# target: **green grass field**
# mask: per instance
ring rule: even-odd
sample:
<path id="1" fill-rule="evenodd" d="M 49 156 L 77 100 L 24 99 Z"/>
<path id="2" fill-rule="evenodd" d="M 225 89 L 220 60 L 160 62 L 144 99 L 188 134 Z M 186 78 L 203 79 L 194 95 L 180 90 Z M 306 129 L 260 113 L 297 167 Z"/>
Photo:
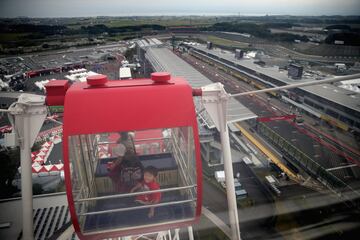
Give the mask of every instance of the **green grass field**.
<path id="1" fill-rule="evenodd" d="M 232 47 L 242 48 L 246 48 L 250 45 L 248 43 L 244 43 L 236 41 L 229 40 L 221 38 L 214 36 L 207 36 L 207 41 L 209 41 L 213 42 L 213 44 L 225 46 Z"/>
<path id="2" fill-rule="evenodd" d="M 99 19 L 91 18 L 79 20 L 77 19 L 66 24 L 67 27 L 73 29 L 78 29 L 82 26 L 87 26 L 99 24 L 103 24 L 109 27 L 119 27 L 140 25 L 151 24 L 155 24 L 165 26 L 180 26 L 184 25 L 197 26 L 208 26 L 213 24 L 216 22 L 216 18 L 212 17 L 181 17 L 160 16 L 156 17 L 137 17 L 119 18 Z"/>
<path id="3" fill-rule="evenodd" d="M 109 40 L 112 41 L 118 41 L 131 38 L 136 38 L 139 36 L 135 33 L 131 33 L 129 34 L 120 34 L 113 36 L 109 36 L 105 38 Z"/>
<path id="4" fill-rule="evenodd" d="M 207 26 L 213 24 L 214 22 L 212 19 L 208 18 L 201 19 L 181 18 L 168 18 L 170 19 L 158 17 L 160 18 L 139 19 L 114 20 L 112 20 L 108 23 L 104 24 L 110 27 L 114 27 L 131 26 L 138 25 L 151 24 L 155 24 L 165 26 L 180 26 L 184 25 L 199 26 Z"/>
<path id="5" fill-rule="evenodd" d="M 0 33 L 0 42 L 15 41 L 22 40 L 24 37 L 28 35 L 28 33 Z"/>

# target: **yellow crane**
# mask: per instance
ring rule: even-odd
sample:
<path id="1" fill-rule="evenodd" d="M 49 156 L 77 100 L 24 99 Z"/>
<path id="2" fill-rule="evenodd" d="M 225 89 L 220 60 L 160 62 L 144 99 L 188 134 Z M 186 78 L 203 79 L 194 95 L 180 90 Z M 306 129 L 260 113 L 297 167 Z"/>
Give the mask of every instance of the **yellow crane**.
<path id="1" fill-rule="evenodd" d="M 262 151 L 267 157 L 285 173 L 293 180 L 297 182 L 301 181 L 300 180 L 300 178 L 292 171 L 285 165 L 281 162 L 281 160 L 277 157 L 269 150 L 249 133 L 248 131 L 237 123 L 235 123 L 236 127 L 242 132 L 245 137 Z"/>

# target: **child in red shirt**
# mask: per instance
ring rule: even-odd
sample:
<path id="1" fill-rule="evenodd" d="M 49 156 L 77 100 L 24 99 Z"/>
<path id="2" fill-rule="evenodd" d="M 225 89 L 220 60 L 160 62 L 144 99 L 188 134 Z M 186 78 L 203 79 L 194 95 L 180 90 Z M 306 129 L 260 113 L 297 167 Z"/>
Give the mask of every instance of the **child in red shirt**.
<path id="1" fill-rule="evenodd" d="M 130 192 L 141 191 L 146 191 L 159 190 L 160 186 L 156 181 L 157 174 L 157 170 L 154 166 L 150 166 L 144 169 L 144 176 L 142 181 L 132 188 Z M 156 192 L 156 193 L 145 194 L 136 196 L 135 200 L 136 202 L 144 205 L 155 204 L 160 202 L 161 198 L 161 194 L 160 192 Z M 151 207 L 147 217 L 151 218 L 153 217 L 155 212 L 155 208 Z"/>

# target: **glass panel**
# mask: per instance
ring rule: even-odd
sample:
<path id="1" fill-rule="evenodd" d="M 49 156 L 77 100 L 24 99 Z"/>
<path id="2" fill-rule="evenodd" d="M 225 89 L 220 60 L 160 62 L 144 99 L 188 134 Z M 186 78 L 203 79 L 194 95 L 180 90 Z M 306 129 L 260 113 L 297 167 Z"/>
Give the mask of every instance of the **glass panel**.
<path id="1" fill-rule="evenodd" d="M 195 215 L 197 193 L 196 189 L 196 172 L 195 149 L 192 127 L 180 127 L 178 128 L 156 129 L 116 133 L 118 132 L 73 136 L 69 136 L 69 153 L 71 165 L 72 183 L 77 215 L 83 232 L 93 232 L 107 230 L 120 229 L 175 222 L 193 219 Z"/>

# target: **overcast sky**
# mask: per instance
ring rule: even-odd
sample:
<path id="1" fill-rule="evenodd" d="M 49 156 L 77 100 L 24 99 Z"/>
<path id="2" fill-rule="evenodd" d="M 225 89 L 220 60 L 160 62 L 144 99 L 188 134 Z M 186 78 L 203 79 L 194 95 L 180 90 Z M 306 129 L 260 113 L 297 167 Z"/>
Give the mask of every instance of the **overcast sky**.
<path id="1" fill-rule="evenodd" d="M 359 15 L 360 9 L 360 0 L 215 0 L 183 0 L 179 1 L 173 0 L 104 0 L 100 1 L 96 0 L 0 0 L 0 17 L 15 17 L 19 16 L 38 17 L 69 17 L 92 16 L 113 16 L 136 15 L 179 15 L 196 14 L 200 15 L 207 14 L 241 14 L 245 15 L 254 14 L 258 15 L 271 14 L 312 15 L 332 15 L 336 14 L 343 15 Z"/>

